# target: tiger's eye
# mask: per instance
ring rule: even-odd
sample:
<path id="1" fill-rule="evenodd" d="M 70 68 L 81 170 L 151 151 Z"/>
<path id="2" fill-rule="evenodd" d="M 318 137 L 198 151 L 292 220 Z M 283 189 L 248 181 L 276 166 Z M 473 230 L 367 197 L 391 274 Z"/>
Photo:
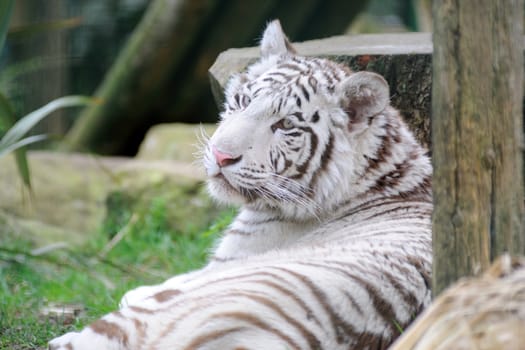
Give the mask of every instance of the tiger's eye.
<path id="1" fill-rule="evenodd" d="M 294 126 L 291 120 L 287 118 L 286 118 L 282 120 L 282 125 L 283 129 L 290 129 L 294 127 Z"/>
<path id="2" fill-rule="evenodd" d="M 278 129 L 287 130 L 292 129 L 294 126 L 293 122 L 288 118 L 285 118 L 280 120 L 271 126 L 272 131 L 274 132 Z"/>
<path id="3" fill-rule="evenodd" d="M 251 102 L 251 100 L 249 96 L 245 95 L 244 94 L 241 100 L 242 107 L 244 107 L 244 108 L 248 106 Z"/>

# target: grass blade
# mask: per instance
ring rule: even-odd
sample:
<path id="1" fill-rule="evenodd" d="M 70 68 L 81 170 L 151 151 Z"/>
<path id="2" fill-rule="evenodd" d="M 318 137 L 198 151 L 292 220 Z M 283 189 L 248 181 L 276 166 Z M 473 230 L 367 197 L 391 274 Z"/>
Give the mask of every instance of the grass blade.
<path id="1" fill-rule="evenodd" d="M 5 96 L 0 92 L 0 133 L 1 135 L 2 131 L 6 130 L 12 126 L 16 123 L 16 118 L 13 109 L 11 105 Z"/>
<path id="2" fill-rule="evenodd" d="M 22 179 L 23 183 L 31 194 L 31 185 L 30 172 L 29 165 L 27 157 L 27 151 L 24 147 L 20 147 L 15 150 L 15 155 L 16 163 L 19 175 Z"/>
<path id="3" fill-rule="evenodd" d="M 15 142 L 4 147 L 0 147 L 0 157 L 4 156 L 4 155 L 21 148 L 30 144 L 44 140 L 47 138 L 47 135 L 34 135 L 22 139 Z"/>
<path id="4" fill-rule="evenodd" d="M 40 121 L 47 116 L 58 109 L 68 107 L 87 105 L 93 103 L 94 99 L 84 96 L 65 96 L 52 101 L 40 108 L 30 113 L 22 118 L 9 129 L 0 141 L 0 150 L 18 141 L 32 128 Z"/>
<path id="5" fill-rule="evenodd" d="M 12 126 L 16 123 L 16 118 L 13 109 L 11 105 L 5 96 L 0 92 L 0 132 L 7 129 Z M 25 148 L 21 147 L 15 150 L 15 156 L 18 172 L 25 186 L 31 191 L 30 171 Z"/>
<path id="6" fill-rule="evenodd" d="M 68 96 L 57 99 L 49 103 L 43 107 L 27 115 L 16 122 L 16 118 L 8 100 L 0 93 L 0 127 L 3 123 L 8 130 L 0 140 L 0 157 L 10 152 L 15 151 L 16 162 L 19 174 L 26 188 L 31 189 L 30 171 L 26 153 L 25 146 L 42 140 L 46 138 L 43 134 L 26 138 L 23 139 L 24 135 L 41 120 L 57 109 L 62 108 L 89 104 L 93 103 L 94 99 L 83 96 Z"/>

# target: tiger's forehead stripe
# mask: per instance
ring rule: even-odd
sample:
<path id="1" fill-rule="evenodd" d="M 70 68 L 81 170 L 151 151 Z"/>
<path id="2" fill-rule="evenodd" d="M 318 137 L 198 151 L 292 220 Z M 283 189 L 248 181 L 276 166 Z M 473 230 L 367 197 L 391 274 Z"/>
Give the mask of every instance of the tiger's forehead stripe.
<path id="1" fill-rule="evenodd" d="M 241 105 L 238 101 L 240 93 L 249 94 L 252 98 L 256 98 L 262 95 L 267 96 L 282 94 L 288 97 L 295 97 L 294 104 L 299 107 L 304 101 L 308 102 L 312 94 L 318 93 L 318 87 L 324 87 L 324 90 L 329 92 L 333 91 L 334 85 L 342 80 L 351 73 L 348 69 L 340 65 L 324 59 L 301 57 L 293 57 L 282 62 L 272 69 L 248 80 L 244 75 L 246 80 L 238 90 L 241 91 L 233 95 L 236 100 L 228 103 L 231 109 L 246 107 Z M 282 108 L 283 102 L 289 103 L 289 100 L 281 100 L 279 104 Z"/>

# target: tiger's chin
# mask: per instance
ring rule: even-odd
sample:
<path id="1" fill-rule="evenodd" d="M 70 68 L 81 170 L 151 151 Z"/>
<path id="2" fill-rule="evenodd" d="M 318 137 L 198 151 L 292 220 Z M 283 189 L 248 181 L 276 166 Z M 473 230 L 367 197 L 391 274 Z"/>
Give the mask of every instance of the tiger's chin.
<path id="1" fill-rule="evenodd" d="M 208 191 L 212 197 L 221 203 L 231 205 L 242 205 L 247 203 L 248 199 L 241 194 L 234 186 L 233 187 L 221 173 L 213 177 L 209 177 L 207 183 Z"/>

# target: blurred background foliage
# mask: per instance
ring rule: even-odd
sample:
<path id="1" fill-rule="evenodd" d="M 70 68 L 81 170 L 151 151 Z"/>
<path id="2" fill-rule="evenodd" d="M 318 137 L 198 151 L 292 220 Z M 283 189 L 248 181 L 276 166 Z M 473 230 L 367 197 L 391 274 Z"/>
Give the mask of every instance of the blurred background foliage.
<path id="1" fill-rule="evenodd" d="M 301 41 L 343 34 L 412 31 L 430 31 L 430 0 L 363 0 L 359 1 L 315 0 L 178 0 L 16 0 L 5 45 L 0 57 L 0 89 L 10 101 L 18 116 L 25 115 L 53 99 L 70 94 L 95 95 L 101 98 L 102 103 L 83 110 L 58 110 L 54 117 L 45 119 L 35 128 L 34 133 L 65 136 L 64 148 L 76 151 L 91 151 L 103 154 L 134 155 L 146 131 L 153 125 L 166 122 L 214 122 L 219 112 L 213 101 L 207 78 L 207 71 L 220 52 L 232 47 L 255 46 L 266 22 L 278 17 L 292 41 Z M 0 136 L 7 129 L 0 124 Z"/>
<path id="2" fill-rule="evenodd" d="M 7 38 L 0 52 L 0 154 L 4 140 L 7 151 L 15 143 L 33 135 L 49 135 L 43 143 L 32 144 L 31 148 L 47 148 L 115 155 L 134 155 L 148 130 L 155 124 L 177 122 L 195 123 L 216 122 L 219 111 L 212 96 L 208 80 L 208 70 L 220 52 L 233 47 L 256 46 L 266 23 L 277 17 L 293 42 L 346 34 L 418 31 L 430 31 L 430 0 L 29 0 L 14 0 L 10 18 L 4 10 L 8 0 L 0 0 L 0 27 L 9 20 Z M 30 152 L 35 195 L 28 202 L 18 190 L 11 159 L 0 158 L 0 176 L 4 185 L 0 194 L 0 349 L 45 349 L 47 340 L 73 329 L 77 329 L 115 307 L 124 290 L 201 266 L 214 239 L 229 223 L 234 215 L 231 209 L 219 210 L 202 190 L 202 176 L 182 161 L 166 167 L 142 154 L 132 159 L 64 154 L 56 152 Z M 17 162 L 23 181 L 29 184 L 28 162 Z M 15 156 L 25 155 L 25 149 L 19 149 Z M 61 108 L 88 104 L 86 108 Z M 73 312 L 71 320 L 66 315 L 65 309 Z M 77 95 L 96 97 L 88 100 Z"/>

